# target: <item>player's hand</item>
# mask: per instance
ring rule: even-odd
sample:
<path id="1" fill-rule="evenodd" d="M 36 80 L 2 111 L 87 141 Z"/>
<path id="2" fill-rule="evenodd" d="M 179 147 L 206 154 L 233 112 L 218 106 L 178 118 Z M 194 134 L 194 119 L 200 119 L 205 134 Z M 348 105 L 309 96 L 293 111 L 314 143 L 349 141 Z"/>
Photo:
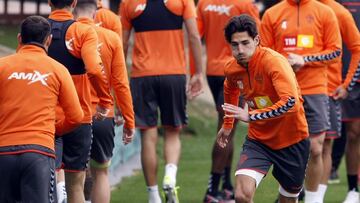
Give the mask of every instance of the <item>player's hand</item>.
<path id="1" fill-rule="evenodd" d="M 288 59 L 288 61 L 292 67 L 294 71 L 295 72 L 299 71 L 301 67 L 302 68 L 303 67 L 305 63 L 304 58 L 300 55 L 292 53 L 289 53 L 288 56 L 287 61 Z"/>
<path id="2" fill-rule="evenodd" d="M 120 125 L 124 124 L 124 119 L 120 110 L 116 107 L 115 110 L 114 121 L 116 126 L 120 126 Z"/>
<path id="3" fill-rule="evenodd" d="M 217 143 L 221 148 L 225 148 L 229 140 L 229 136 L 231 132 L 231 129 L 227 129 L 221 128 L 218 133 L 217 136 Z"/>
<path id="4" fill-rule="evenodd" d="M 348 93 L 346 89 L 341 85 L 333 92 L 333 96 L 334 100 L 340 100 L 345 99 L 348 95 Z"/>
<path id="5" fill-rule="evenodd" d="M 123 144 L 127 145 L 128 144 L 133 140 L 135 133 L 135 129 L 133 128 L 126 128 L 124 125 L 123 130 L 123 136 L 122 138 Z"/>
<path id="6" fill-rule="evenodd" d="M 249 122 L 249 116 L 248 111 L 246 105 L 247 105 L 246 103 L 244 108 L 227 103 L 225 103 L 222 105 L 223 111 L 224 109 L 225 114 L 224 118 L 235 118 L 244 122 Z"/>
<path id="7" fill-rule="evenodd" d="M 95 118 L 98 120 L 104 120 L 107 116 L 110 110 L 101 106 L 97 105 L 96 109 Z"/>
<path id="8" fill-rule="evenodd" d="M 203 89 L 204 85 L 203 78 L 202 74 L 197 74 L 199 73 L 195 74 L 191 77 L 189 82 L 187 86 L 186 92 L 189 99 L 193 99 L 194 98 L 202 93 L 203 93 Z"/>

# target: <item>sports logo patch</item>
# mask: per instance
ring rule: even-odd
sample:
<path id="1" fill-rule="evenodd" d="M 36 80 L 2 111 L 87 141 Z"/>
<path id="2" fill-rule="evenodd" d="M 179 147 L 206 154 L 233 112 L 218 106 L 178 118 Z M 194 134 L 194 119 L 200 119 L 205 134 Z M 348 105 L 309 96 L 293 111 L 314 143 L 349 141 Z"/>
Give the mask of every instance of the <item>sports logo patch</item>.
<path id="1" fill-rule="evenodd" d="M 268 96 L 261 96 L 257 97 L 254 97 L 254 100 L 258 109 L 260 109 L 268 107 L 273 105 L 273 104 L 271 100 Z"/>

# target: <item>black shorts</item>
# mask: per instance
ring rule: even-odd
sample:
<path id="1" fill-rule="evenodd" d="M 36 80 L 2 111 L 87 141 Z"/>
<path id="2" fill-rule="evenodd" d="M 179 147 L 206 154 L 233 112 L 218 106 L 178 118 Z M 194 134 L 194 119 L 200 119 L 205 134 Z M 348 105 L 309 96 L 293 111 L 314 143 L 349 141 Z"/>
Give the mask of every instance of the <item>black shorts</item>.
<path id="1" fill-rule="evenodd" d="M 22 154 L 0 155 L 0 161 L 1 165 L 0 170 L 0 202 L 24 202 L 44 203 L 55 202 L 56 198 L 56 193 L 55 169 L 54 158 L 39 153 L 27 152 Z"/>
<path id="2" fill-rule="evenodd" d="M 92 131 L 93 129 L 93 138 L 90 157 L 94 161 L 99 164 L 101 164 L 109 162 L 112 157 L 113 153 L 114 145 L 114 138 L 115 134 L 114 129 L 114 119 L 112 118 L 106 118 L 105 120 L 101 121 L 94 119 L 93 120 Z"/>
<path id="3" fill-rule="evenodd" d="M 350 93 L 349 92 L 349 96 L 346 99 L 342 101 L 342 117 L 343 121 L 347 122 L 348 121 L 359 120 L 360 118 L 360 83 L 357 82 Z"/>
<path id="4" fill-rule="evenodd" d="M 217 110 L 222 109 L 220 105 L 224 104 L 224 91 L 223 87 L 225 78 L 224 76 L 207 76 L 207 78 L 208 84 L 212 94 Z"/>
<path id="5" fill-rule="evenodd" d="M 247 138 L 243 146 L 243 150 L 241 153 L 239 162 L 236 170 L 247 169 L 256 171 L 262 173 L 266 175 L 272 164 L 273 168 L 272 174 L 279 183 L 287 192 L 292 193 L 299 193 L 302 188 L 304 178 L 310 151 L 310 143 L 309 139 L 305 139 L 297 143 L 285 148 L 278 150 L 274 150 L 263 144 L 259 142 Z"/>
<path id="6" fill-rule="evenodd" d="M 335 139 L 341 136 L 341 103 L 339 100 L 335 100 L 331 97 L 329 97 L 329 116 L 328 114 L 329 122 L 329 128 L 327 132 L 326 133 L 326 139 Z"/>
<path id="7" fill-rule="evenodd" d="M 186 75 L 166 75 L 162 76 L 151 76 L 135 78 L 131 78 L 130 84 L 134 107 L 135 115 L 136 127 L 143 129 L 158 126 L 158 108 L 160 109 L 161 125 L 166 126 L 180 128 L 187 123 L 188 118 L 186 112 L 186 104 L 187 100 L 186 95 Z"/>
<path id="8" fill-rule="evenodd" d="M 92 140 L 92 131 L 91 124 L 81 124 L 80 126 L 71 132 L 64 135 L 56 138 L 55 144 L 56 158 L 56 169 L 62 168 L 68 172 L 73 172 L 84 171 L 87 167 L 88 162 L 90 157 L 91 144 Z"/>
<path id="9" fill-rule="evenodd" d="M 310 136 L 313 135 L 317 135 L 328 130 L 329 128 L 328 110 L 329 106 L 328 101 L 328 96 L 324 94 L 316 94 L 314 95 L 303 95 L 304 102 L 303 104 L 304 108 Z"/>
<path id="10" fill-rule="evenodd" d="M 221 110 L 222 112 L 222 109 L 221 105 L 225 104 L 224 103 L 224 83 L 225 77 L 223 76 L 207 76 L 207 78 L 208 84 L 212 94 L 216 107 L 217 111 Z M 245 101 L 243 97 L 241 95 L 239 98 L 239 106 L 243 107 L 245 103 Z"/>

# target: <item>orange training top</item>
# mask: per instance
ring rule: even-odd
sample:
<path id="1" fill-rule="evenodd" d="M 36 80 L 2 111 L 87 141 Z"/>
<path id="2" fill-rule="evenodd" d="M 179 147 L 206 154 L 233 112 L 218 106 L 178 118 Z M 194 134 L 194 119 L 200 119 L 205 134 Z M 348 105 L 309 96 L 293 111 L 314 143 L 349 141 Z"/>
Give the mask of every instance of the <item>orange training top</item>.
<path id="1" fill-rule="evenodd" d="M 174 27 L 174 22 L 168 22 L 169 18 L 173 18 L 188 19 L 196 17 L 196 12 L 195 5 L 193 0 L 172 0 L 160 1 L 150 1 L 150 4 L 164 4 L 166 11 L 161 10 L 162 14 L 167 17 L 162 20 L 142 22 L 144 26 L 138 26 L 148 30 L 135 30 L 133 54 L 132 55 L 132 68 L 131 77 L 138 77 L 158 75 L 181 74 L 185 74 L 186 70 L 183 30 L 181 27 L 176 27 L 178 22 L 175 23 L 175 28 L 169 28 Z M 147 9 L 147 0 L 125 0 L 121 2 L 120 12 L 123 29 L 130 31 L 134 26 L 134 22 L 140 19 L 150 19 L 142 15 L 145 13 L 153 18 L 159 17 L 159 12 L 154 12 Z M 159 5 L 154 9 L 161 9 Z"/>
<path id="2" fill-rule="evenodd" d="M 225 68 L 224 97 L 225 102 L 237 105 L 241 93 L 249 105 L 249 111 L 250 121 L 248 131 L 248 137 L 264 144 L 275 150 L 284 148 L 300 141 L 308 137 L 308 128 L 303 107 L 303 100 L 293 71 L 286 59 L 278 53 L 270 49 L 258 46 L 248 64 L 248 68 L 241 67 L 234 58 L 227 63 Z M 223 127 L 227 129 L 232 128 L 234 119 L 225 117 Z"/>
<path id="3" fill-rule="evenodd" d="M 327 94 L 327 65 L 334 63 L 340 60 L 341 50 L 341 38 L 339 29 L 336 17 L 333 11 L 327 6 L 315 0 L 299 0 L 299 4 L 293 0 L 284 0 L 265 11 L 262 21 L 260 32 L 261 40 L 262 45 L 273 49 L 287 57 L 289 52 L 304 56 L 305 66 L 295 73 L 303 95 L 314 94 Z"/>
<path id="4" fill-rule="evenodd" d="M 83 113 L 70 75 L 66 68 L 61 64 L 49 57 L 43 48 L 33 45 L 25 45 L 20 47 L 17 53 L 6 57 L 0 58 L 0 138 L 0 147 L 16 145 L 39 145 L 54 150 L 54 135 L 55 131 L 62 130 L 80 123 L 83 117 Z M 58 103 L 65 110 L 65 120 L 57 125 L 55 130 L 55 108 Z"/>
<path id="5" fill-rule="evenodd" d="M 78 58 L 81 58 L 84 62 L 86 71 L 90 75 L 89 79 L 86 74 L 78 75 L 72 75 L 72 78 L 75 85 L 84 114 L 84 118 L 82 123 L 91 123 L 92 121 L 91 103 L 90 82 L 95 87 L 100 99 L 99 105 L 106 108 L 110 108 L 112 99 L 109 93 L 106 78 L 103 73 L 102 63 L 97 48 L 98 39 L 95 30 L 90 26 L 75 22 L 68 29 L 66 33 L 66 44 L 68 49 L 71 54 Z M 69 12 L 65 10 L 56 10 L 50 14 L 49 18 L 56 21 L 64 21 L 73 19 L 73 15 Z M 57 118 L 60 119 L 63 117 L 61 111 L 57 111 Z"/>
<path id="6" fill-rule="evenodd" d="M 343 6 L 334 0 L 319 0 L 323 3 L 331 8 L 335 13 L 338 20 L 340 30 L 342 39 L 345 44 L 351 52 L 351 60 L 348 72 L 345 80 L 343 86 L 349 90 L 355 85 L 357 78 L 358 74 L 360 74 L 360 34 L 358 30 L 355 22 L 350 12 Z M 341 85 L 342 78 L 341 74 L 342 64 L 340 60 L 339 62 L 328 65 L 328 92 L 330 96 L 336 88 Z M 357 75 L 354 74 L 358 71 Z"/>
<path id="7" fill-rule="evenodd" d="M 118 35 L 114 32 L 100 27 L 96 27 L 94 23 L 91 19 L 87 18 L 78 18 L 77 21 L 94 27 L 99 39 L 98 50 L 104 65 L 106 74 L 111 88 L 114 92 L 117 106 L 120 107 L 123 116 L 125 120 L 125 126 L 128 128 L 135 128 L 134 114 L 131 95 L 125 62 L 122 43 Z M 99 100 L 94 89 L 92 89 L 92 102 L 94 111 Z M 110 110 L 109 117 L 113 117 L 114 115 L 113 111 L 114 107 L 112 106 Z"/>
<path id="8" fill-rule="evenodd" d="M 96 25 L 113 31 L 119 35 L 122 40 L 122 26 L 120 21 L 120 17 L 108 9 L 104 8 L 101 1 L 98 1 L 98 9 L 95 16 L 95 21 Z"/>
<path id="9" fill-rule="evenodd" d="M 197 22 L 199 31 L 201 36 L 205 38 L 207 58 L 207 75 L 220 76 L 224 76 L 224 66 L 232 57 L 232 52 L 230 47 L 227 43 L 224 36 L 224 28 L 227 23 L 231 17 L 242 14 L 247 14 L 255 18 L 255 19 L 260 26 L 259 12 L 256 6 L 254 5 L 252 0 L 226 0 L 228 1 L 220 0 L 199 0 L 197 7 Z"/>

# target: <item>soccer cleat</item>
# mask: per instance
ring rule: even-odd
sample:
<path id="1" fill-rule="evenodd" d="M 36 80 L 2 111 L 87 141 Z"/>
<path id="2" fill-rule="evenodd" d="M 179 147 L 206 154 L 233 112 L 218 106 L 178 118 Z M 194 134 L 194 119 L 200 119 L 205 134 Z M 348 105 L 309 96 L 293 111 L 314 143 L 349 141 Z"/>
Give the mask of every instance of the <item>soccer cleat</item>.
<path id="1" fill-rule="evenodd" d="M 221 193 L 222 199 L 226 201 L 232 200 L 236 199 L 234 197 L 234 192 L 233 190 L 223 189 L 223 191 Z"/>
<path id="2" fill-rule="evenodd" d="M 219 197 L 215 197 L 209 194 L 206 194 L 204 198 L 203 203 L 226 203 Z"/>
<path id="3" fill-rule="evenodd" d="M 345 203 L 359 203 L 359 192 L 353 191 L 349 191 L 347 194 L 346 199 L 342 202 Z"/>
<path id="4" fill-rule="evenodd" d="M 178 194 L 177 189 L 178 191 L 179 187 L 171 187 L 168 185 L 164 185 L 163 188 L 165 200 L 165 203 L 179 203 Z"/>

